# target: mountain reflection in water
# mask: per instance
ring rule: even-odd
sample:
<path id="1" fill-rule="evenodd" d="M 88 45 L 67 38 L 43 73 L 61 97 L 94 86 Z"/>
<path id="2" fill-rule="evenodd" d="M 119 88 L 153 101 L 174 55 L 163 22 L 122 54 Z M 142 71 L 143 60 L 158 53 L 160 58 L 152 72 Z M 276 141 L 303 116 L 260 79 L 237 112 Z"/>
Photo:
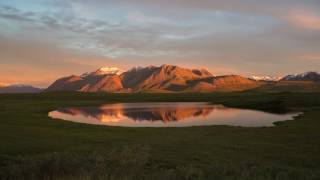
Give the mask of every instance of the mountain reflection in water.
<path id="1" fill-rule="evenodd" d="M 56 118 L 78 122 L 92 124 L 108 125 L 113 126 L 138 127 L 179 127 L 190 126 L 223 125 L 246 126 L 251 127 L 268 126 L 272 126 L 274 121 L 288 120 L 292 119 L 293 116 L 297 114 L 283 114 L 283 115 L 267 113 L 259 111 L 238 109 L 234 108 L 228 108 L 221 105 L 214 105 L 206 103 L 191 103 L 184 102 L 180 103 L 129 103 L 109 104 L 98 107 L 70 108 L 59 109 L 59 110 L 50 112 L 49 117 Z"/>

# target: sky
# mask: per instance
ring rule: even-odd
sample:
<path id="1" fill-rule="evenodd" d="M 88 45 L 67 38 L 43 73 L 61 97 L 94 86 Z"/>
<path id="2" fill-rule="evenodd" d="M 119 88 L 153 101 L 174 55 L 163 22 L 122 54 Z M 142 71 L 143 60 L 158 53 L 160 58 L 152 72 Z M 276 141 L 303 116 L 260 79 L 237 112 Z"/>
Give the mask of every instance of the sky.
<path id="1" fill-rule="evenodd" d="M 0 83 L 10 83 L 29 84 L 40 87 L 46 87 L 58 78 L 73 74 L 80 74 L 93 71 L 104 66 L 115 66 L 125 70 L 135 66 L 141 66 L 171 64 L 189 68 L 206 68 L 215 75 L 236 74 L 247 76 L 257 75 L 282 76 L 289 74 L 320 70 L 320 0 L 314 0 L 203 0 L 77 0 L 0 0 Z"/>

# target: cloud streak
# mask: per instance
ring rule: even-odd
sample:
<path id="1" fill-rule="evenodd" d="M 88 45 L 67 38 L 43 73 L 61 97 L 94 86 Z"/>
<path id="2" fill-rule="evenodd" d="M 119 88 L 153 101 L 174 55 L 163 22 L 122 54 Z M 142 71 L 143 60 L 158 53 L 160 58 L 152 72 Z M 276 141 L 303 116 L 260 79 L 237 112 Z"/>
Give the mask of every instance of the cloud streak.
<path id="1" fill-rule="evenodd" d="M 320 13 L 318 16 L 318 14 L 302 10 L 294 10 L 289 12 L 287 18 L 288 22 L 289 22 L 298 27 L 304 28 L 312 30 L 320 31 Z"/>

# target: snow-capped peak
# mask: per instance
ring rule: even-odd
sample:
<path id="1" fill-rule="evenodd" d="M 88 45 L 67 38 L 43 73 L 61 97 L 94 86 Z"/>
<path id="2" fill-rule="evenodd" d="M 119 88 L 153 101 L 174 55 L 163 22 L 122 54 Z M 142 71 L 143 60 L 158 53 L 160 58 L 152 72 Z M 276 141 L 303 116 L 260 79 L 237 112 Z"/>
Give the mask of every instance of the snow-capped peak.
<path id="1" fill-rule="evenodd" d="M 311 72 L 307 72 L 299 74 L 294 74 L 285 76 L 282 80 L 319 80 L 320 78 L 320 74 L 318 72 L 310 71 Z"/>
<path id="2" fill-rule="evenodd" d="M 96 71 L 95 70 L 95 74 L 100 75 L 106 75 L 110 74 L 110 75 L 114 74 L 118 74 L 120 73 L 120 69 L 116 67 L 103 67 L 101 68 Z"/>
<path id="3" fill-rule="evenodd" d="M 255 76 L 251 76 L 251 79 L 258 81 L 277 81 L 281 79 L 281 77 L 277 77 L 265 76 L 257 76 L 253 75 Z"/>
<path id="4" fill-rule="evenodd" d="M 96 76 L 97 75 L 120 75 L 122 72 L 119 68 L 115 67 L 102 67 L 97 70 L 91 73 L 85 73 L 80 76 L 83 77 L 84 77 L 92 75 Z"/>

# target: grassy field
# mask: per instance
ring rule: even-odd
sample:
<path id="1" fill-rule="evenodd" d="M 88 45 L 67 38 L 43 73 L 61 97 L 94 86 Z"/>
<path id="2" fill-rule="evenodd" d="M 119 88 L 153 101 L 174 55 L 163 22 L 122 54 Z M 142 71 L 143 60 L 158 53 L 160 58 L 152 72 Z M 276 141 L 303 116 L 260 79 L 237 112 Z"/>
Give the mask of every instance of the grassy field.
<path id="1" fill-rule="evenodd" d="M 264 180 L 271 179 L 285 180 L 302 179 L 320 179 L 320 93 L 266 93 L 248 92 L 244 93 L 179 94 L 105 94 L 57 93 L 0 95 L 0 179 L 162 179 L 260 179 Z M 276 127 L 262 128 L 250 128 L 223 126 L 177 128 L 129 128 L 88 125 L 52 119 L 46 116 L 48 112 L 62 107 L 79 106 L 90 106 L 115 102 L 141 102 L 144 101 L 206 101 L 225 105 L 230 107 L 249 108 L 281 113 L 290 110 L 305 112 L 293 121 L 278 122 Z"/>

